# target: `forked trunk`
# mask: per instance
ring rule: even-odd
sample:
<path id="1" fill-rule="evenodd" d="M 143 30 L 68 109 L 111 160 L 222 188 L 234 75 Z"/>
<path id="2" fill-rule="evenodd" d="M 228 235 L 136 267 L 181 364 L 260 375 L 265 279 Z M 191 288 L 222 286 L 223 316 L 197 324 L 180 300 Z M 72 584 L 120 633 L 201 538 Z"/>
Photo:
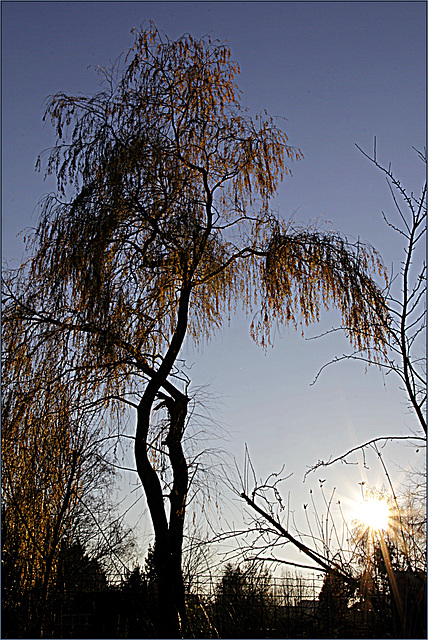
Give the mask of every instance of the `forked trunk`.
<path id="1" fill-rule="evenodd" d="M 169 413 L 170 421 L 166 444 L 173 474 L 173 481 L 169 497 L 170 503 L 170 512 L 169 523 L 166 513 L 163 492 L 159 478 L 148 457 L 147 437 L 152 403 L 142 401 L 139 406 L 135 452 L 137 469 L 144 488 L 155 532 L 155 549 L 154 560 L 158 583 L 158 623 L 157 636 L 163 638 L 182 638 L 186 632 L 185 592 L 181 565 L 184 522 L 188 483 L 188 469 L 181 444 L 187 412 L 187 400 L 185 396 L 175 399 L 158 394 L 164 401 Z"/>

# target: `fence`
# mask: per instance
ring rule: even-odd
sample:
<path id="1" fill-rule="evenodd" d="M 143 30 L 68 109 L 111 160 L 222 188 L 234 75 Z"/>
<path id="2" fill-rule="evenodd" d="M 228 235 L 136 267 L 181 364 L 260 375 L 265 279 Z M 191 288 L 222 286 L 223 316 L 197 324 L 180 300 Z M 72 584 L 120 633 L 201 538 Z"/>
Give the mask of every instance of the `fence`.
<path id="1" fill-rule="evenodd" d="M 341 638 L 426 637 L 415 631 L 403 636 L 403 629 L 398 625 L 389 594 L 363 599 L 356 594 L 335 584 L 333 589 L 326 589 L 324 575 L 286 575 L 282 577 L 270 577 L 265 574 L 246 574 L 236 570 L 227 576 L 202 575 L 194 576 L 187 588 L 186 596 L 188 624 L 186 638 Z M 103 591 L 75 593 L 73 608 L 56 612 L 56 638 L 120 637 L 156 637 L 156 589 L 124 589 L 118 584 L 106 586 Z"/>
<path id="2" fill-rule="evenodd" d="M 237 582 L 233 585 L 233 580 L 224 584 L 220 578 L 211 576 L 193 580 L 190 592 L 187 597 L 190 635 L 196 638 L 283 638 L 292 637 L 335 638 L 359 638 L 382 637 L 381 628 L 385 626 L 386 618 L 380 619 L 373 610 L 360 605 L 357 598 L 352 599 L 344 593 L 331 593 L 319 598 L 324 580 L 324 575 L 315 574 L 311 575 L 287 575 L 283 577 L 266 579 L 262 576 L 252 576 L 252 580 Z"/>

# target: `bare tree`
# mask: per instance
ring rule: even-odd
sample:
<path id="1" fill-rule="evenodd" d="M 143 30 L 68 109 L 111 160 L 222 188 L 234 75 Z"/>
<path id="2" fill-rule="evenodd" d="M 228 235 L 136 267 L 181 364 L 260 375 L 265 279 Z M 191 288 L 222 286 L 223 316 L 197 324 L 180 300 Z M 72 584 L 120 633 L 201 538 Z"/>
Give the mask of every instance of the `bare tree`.
<path id="1" fill-rule="evenodd" d="M 385 292 L 385 298 L 389 311 L 387 328 L 388 334 L 386 358 L 382 361 L 378 358 L 369 357 L 359 349 L 353 353 L 335 358 L 333 362 L 348 359 L 360 360 L 370 364 L 376 363 L 388 374 L 394 372 L 400 379 L 410 404 L 416 415 L 420 425 L 426 435 L 426 218 L 427 214 L 426 201 L 427 185 L 425 181 L 418 196 L 409 192 L 394 175 L 390 163 L 387 169 L 377 161 L 375 138 L 372 158 L 356 145 L 359 150 L 384 174 L 393 199 L 396 212 L 395 219 L 382 212 L 383 218 L 388 228 L 402 238 L 404 255 L 398 272 L 394 273 L 393 266 Z M 426 155 L 415 150 L 422 162 L 426 165 Z M 383 324 L 384 320 L 380 318 L 375 320 L 376 325 Z M 326 365 L 318 373 L 316 380 Z M 342 329 L 349 329 L 344 325 Z"/>

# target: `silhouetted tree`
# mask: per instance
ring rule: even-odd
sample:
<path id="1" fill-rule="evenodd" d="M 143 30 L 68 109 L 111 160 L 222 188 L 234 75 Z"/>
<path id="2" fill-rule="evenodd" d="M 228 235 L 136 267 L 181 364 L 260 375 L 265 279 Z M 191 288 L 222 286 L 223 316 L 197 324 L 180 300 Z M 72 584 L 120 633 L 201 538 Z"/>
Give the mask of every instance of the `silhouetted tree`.
<path id="1" fill-rule="evenodd" d="M 142 637 L 156 637 L 156 618 L 155 614 L 157 605 L 157 593 L 156 578 L 153 565 L 149 569 L 146 560 L 145 571 L 138 566 L 135 567 L 123 583 L 121 589 L 121 594 L 123 598 L 123 605 L 121 615 L 121 625 L 125 618 L 125 627 L 124 631 L 127 637 L 135 638 Z"/>
<path id="2" fill-rule="evenodd" d="M 326 573 L 318 598 L 318 607 L 317 612 L 321 625 L 323 633 L 329 633 L 331 637 L 338 637 L 348 621 L 348 608 L 350 604 L 350 599 L 354 594 L 356 590 L 357 584 L 351 585 L 345 581 L 341 575 L 334 570 Z"/>
<path id="3" fill-rule="evenodd" d="M 265 637 L 266 630 L 269 626 L 269 621 L 273 603 L 271 596 L 271 582 L 269 574 L 264 570 L 251 567 L 245 571 L 228 563 L 216 591 L 215 608 L 215 625 L 222 637 Z"/>
<path id="4" fill-rule="evenodd" d="M 318 320 L 321 309 L 335 303 L 344 318 L 352 344 L 369 352 L 383 344 L 388 329 L 383 296 L 370 275 L 383 267 L 375 251 L 360 244 L 353 246 L 337 234 L 295 228 L 270 212 L 268 203 L 288 170 L 287 162 L 301 158 L 302 153 L 289 145 L 286 135 L 267 114 L 251 119 L 241 105 L 235 77 L 239 70 L 226 46 L 186 35 L 172 42 L 151 26 L 136 32 L 134 47 L 113 68 L 102 71 L 103 90 L 89 97 L 58 94 L 49 99 L 45 118 L 50 118 L 57 134 L 56 146 L 48 152 L 47 173 L 57 177 L 57 193 L 44 198 L 40 221 L 30 245 L 34 255 L 15 275 L 6 275 L 6 314 L 26 330 L 32 350 L 75 371 L 74 390 L 92 393 L 99 411 L 119 411 L 130 405 L 136 409 L 135 464 L 145 492 L 155 534 L 155 561 L 159 594 L 159 635 L 174 638 L 187 632 L 181 557 L 189 478 L 183 438 L 188 419 L 188 383 L 180 376 L 178 357 L 186 337 L 199 343 L 212 337 L 237 305 L 255 313 L 250 334 L 264 346 L 270 342 L 275 323 L 306 324 Z"/>

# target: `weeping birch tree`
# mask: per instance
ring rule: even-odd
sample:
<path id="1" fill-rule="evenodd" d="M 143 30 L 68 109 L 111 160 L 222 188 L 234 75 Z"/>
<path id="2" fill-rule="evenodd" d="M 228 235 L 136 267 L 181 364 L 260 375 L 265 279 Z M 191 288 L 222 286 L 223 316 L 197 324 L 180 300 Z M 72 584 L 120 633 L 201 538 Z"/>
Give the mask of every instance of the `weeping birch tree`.
<path id="1" fill-rule="evenodd" d="M 8 348 L 8 331 L 3 324 L 2 410 L 2 574 L 3 630 L 9 633 L 16 628 L 21 632 L 38 637 L 47 630 L 47 604 L 56 571 L 61 541 L 71 529 L 71 522 L 77 499 L 83 494 L 84 470 L 82 446 L 84 442 L 83 425 L 75 420 L 69 391 L 60 379 L 47 390 L 40 378 L 32 384 L 33 380 L 19 363 L 28 362 L 21 350 L 10 352 Z M 12 374 L 17 374 L 15 379 L 11 380 Z M 13 357 L 16 361 L 10 366 Z"/>
<path id="2" fill-rule="evenodd" d="M 28 321 L 29 306 L 25 312 L 16 301 L 16 293 L 28 304 L 33 304 L 35 292 L 30 281 L 18 281 L 11 272 L 3 283 L 1 435 L 2 465 L 1 489 L 2 493 L 2 628 L 6 636 L 46 637 L 53 634 L 54 615 L 61 592 L 61 557 L 66 549 L 78 541 L 85 544 L 85 550 L 97 559 L 103 559 L 105 567 L 121 560 L 126 554 L 130 540 L 119 518 L 115 523 L 110 515 L 109 495 L 114 478 L 108 449 L 104 446 L 106 433 L 101 407 L 106 398 L 100 401 L 90 389 L 86 395 L 80 383 L 79 368 L 73 367 L 65 336 L 52 336 L 44 323 L 38 324 L 35 317 Z M 97 497 L 97 514 L 93 516 L 90 506 Z M 100 521 L 103 528 L 103 546 L 99 540 Z M 57 338 L 61 343 L 62 352 L 58 348 Z"/>
<path id="3" fill-rule="evenodd" d="M 151 25 L 136 32 L 134 45 L 112 68 L 101 70 L 101 91 L 88 97 L 57 94 L 49 99 L 45 116 L 56 129 L 56 145 L 47 152 L 46 172 L 57 177 L 57 192 L 44 198 L 39 223 L 30 244 L 32 258 L 18 278 L 26 287 L 15 285 L 8 297 L 7 314 L 32 328 L 35 350 L 49 341 L 49 358 L 66 359 L 79 373 L 73 384 L 95 395 L 101 411 L 120 411 L 131 405 L 135 410 L 135 463 L 146 497 L 155 535 L 155 559 L 159 598 L 159 636 L 179 637 L 186 633 L 186 616 L 181 561 L 189 472 L 183 438 L 188 420 L 189 388 L 180 373 L 179 356 L 185 339 L 199 343 L 211 338 L 239 305 L 251 314 L 251 336 L 264 347 L 270 344 L 275 324 L 305 325 L 318 320 L 322 309 L 333 305 L 340 311 L 352 345 L 377 355 L 385 339 L 387 323 L 385 302 L 371 275 L 383 269 L 375 250 L 360 244 L 354 246 L 336 234 L 293 228 L 270 210 L 269 203 L 293 161 L 302 159 L 301 151 L 291 146 L 279 123 L 265 113 L 253 119 L 241 105 L 241 94 L 235 82 L 239 69 L 226 46 L 208 38 L 197 40 L 187 34 L 173 42 Z"/>

